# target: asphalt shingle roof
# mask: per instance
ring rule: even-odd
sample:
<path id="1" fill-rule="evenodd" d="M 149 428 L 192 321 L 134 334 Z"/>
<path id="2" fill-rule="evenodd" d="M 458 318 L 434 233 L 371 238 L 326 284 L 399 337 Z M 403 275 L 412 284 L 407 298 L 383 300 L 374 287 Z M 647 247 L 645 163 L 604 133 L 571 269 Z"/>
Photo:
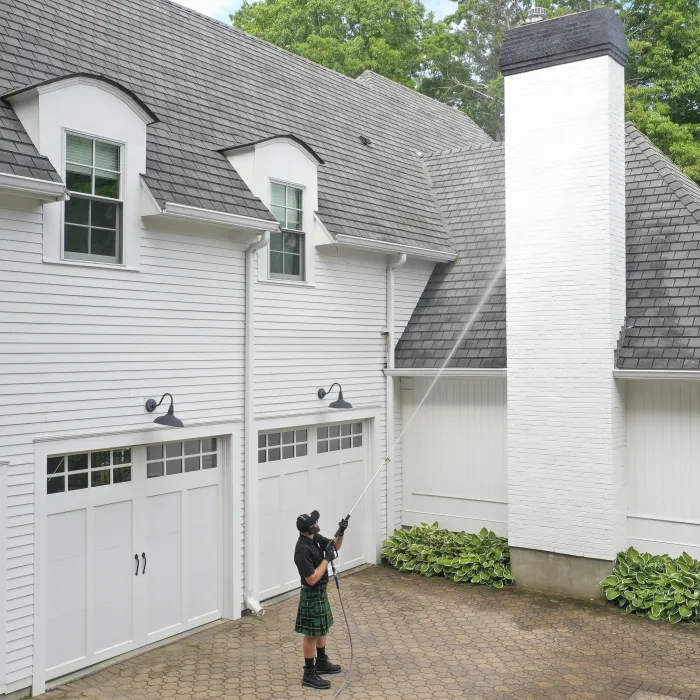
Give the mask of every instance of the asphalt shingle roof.
<path id="1" fill-rule="evenodd" d="M 0 14 L 0 94 L 62 75 L 79 72 L 99 74 L 118 81 L 151 108 L 161 121 L 148 127 L 147 182 L 157 199 L 251 216 L 272 218 L 259 200 L 254 197 L 219 150 L 288 132 L 304 140 L 326 162 L 319 166 L 319 214 L 330 232 L 442 250 L 453 249 L 416 153 L 488 141 L 488 137 L 465 115 L 443 105 L 427 106 L 424 96 L 414 102 L 396 96 L 403 90 L 378 89 L 372 75 L 355 81 L 167 0 L 18 0 L 3 4 Z M 370 147 L 359 143 L 361 133 L 372 139 Z"/>
<path id="2" fill-rule="evenodd" d="M 622 369 L 700 370 L 700 188 L 633 126 L 628 124 L 626 173 L 627 191 L 627 318 L 617 358 L 617 366 Z"/>
<path id="3" fill-rule="evenodd" d="M 700 188 L 631 124 L 626 126 L 626 181 L 627 317 L 614 362 L 619 369 L 700 370 Z M 464 323 L 477 304 L 505 252 L 504 162 L 502 145 L 493 146 L 432 154 L 424 158 L 437 200 L 441 206 L 459 254 L 456 262 L 437 266 L 396 348 L 396 366 L 400 368 L 440 367 L 458 339 Z M 493 368 L 506 367 L 506 338 L 505 287 L 498 284 L 491 299 L 448 366 L 454 367 Z"/>
<path id="4" fill-rule="evenodd" d="M 502 262 L 505 249 L 505 212 L 503 143 L 493 143 L 469 149 L 458 149 L 427 155 L 423 160 L 434 194 L 459 254 L 453 263 L 437 265 L 404 333 L 396 349 L 396 367 L 436 367 L 442 365 Z M 505 277 L 503 274 L 482 308 L 468 334 L 450 362 L 451 367 L 501 368 L 506 366 Z"/>

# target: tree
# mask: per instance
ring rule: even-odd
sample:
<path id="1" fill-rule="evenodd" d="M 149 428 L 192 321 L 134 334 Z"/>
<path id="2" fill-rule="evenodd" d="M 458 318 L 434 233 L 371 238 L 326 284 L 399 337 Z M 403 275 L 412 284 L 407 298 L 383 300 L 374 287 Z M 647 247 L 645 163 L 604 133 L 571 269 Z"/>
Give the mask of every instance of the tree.
<path id="1" fill-rule="evenodd" d="M 694 179 L 700 182 L 700 9 L 697 0 L 600 0 L 594 3 L 586 0 L 569 0 L 562 2 L 540 1 L 536 4 L 546 7 L 550 18 L 606 5 L 618 12 L 625 26 L 631 55 L 626 72 L 626 117 L 631 121 Z M 454 48 L 433 54 L 438 57 L 418 87 L 423 92 L 462 109 L 496 139 L 504 137 L 503 101 L 503 80 L 497 69 L 506 30 L 524 22 L 530 3 L 519 0 L 459 0 L 454 13 L 448 20 L 453 28 Z"/>
<path id="2" fill-rule="evenodd" d="M 423 43 L 439 34 L 448 35 L 448 29 L 445 23 L 434 21 L 433 13 L 427 13 L 420 0 L 267 0 L 260 2 L 246 0 L 240 10 L 230 17 L 238 28 L 351 77 L 356 77 L 368 68 L 400 83 L 416 87 L 415 77 L 420 73 L 426 61 Z"/>

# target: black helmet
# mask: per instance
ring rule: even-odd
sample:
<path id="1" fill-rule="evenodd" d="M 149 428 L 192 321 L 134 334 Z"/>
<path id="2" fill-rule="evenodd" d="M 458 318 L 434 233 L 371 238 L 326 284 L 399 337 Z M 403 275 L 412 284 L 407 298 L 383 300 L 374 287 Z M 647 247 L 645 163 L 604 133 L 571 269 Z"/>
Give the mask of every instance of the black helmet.
<path id="1" fill-rule="evenodd" d="M 313 526 L 318 522 L 320 515 L 318 511 L 314 510 L 309 514 L 303 514 L 298 516 L 296 522 L 296 526 L 300 533 L 306 533 L 311 534 L 310 531 Z"/>

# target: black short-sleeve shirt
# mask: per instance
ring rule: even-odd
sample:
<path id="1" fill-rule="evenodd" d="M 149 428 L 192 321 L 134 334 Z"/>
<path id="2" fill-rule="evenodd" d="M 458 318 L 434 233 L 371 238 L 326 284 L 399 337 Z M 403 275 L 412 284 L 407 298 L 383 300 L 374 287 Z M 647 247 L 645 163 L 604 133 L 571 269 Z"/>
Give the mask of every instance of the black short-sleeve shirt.
<path id="1" fill-rule="evenodd" d="M 301 578 L 301 585 L 305 587 L 311 587 L 305 578 L 312 575 L 316 569 L 324 559 L 324 551 L 330 540 L 317 533 L 312 540 L 300 534 L 295 549 L 294 560 Z M 327 570 L 314 587 L 326 584 L 329 579 Z"/>

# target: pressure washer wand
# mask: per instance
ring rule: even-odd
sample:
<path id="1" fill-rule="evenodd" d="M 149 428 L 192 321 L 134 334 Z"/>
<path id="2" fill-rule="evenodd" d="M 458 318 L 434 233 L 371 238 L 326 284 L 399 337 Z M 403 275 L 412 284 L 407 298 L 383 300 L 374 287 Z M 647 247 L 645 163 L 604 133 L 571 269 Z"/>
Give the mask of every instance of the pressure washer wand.
<path id="1" fill-rule="evenodd" d="M 363 498 L 369 489 L 376 478 L 387 463 L 390 459 L 387 455 L 382 462 L 372 478 L 367 485 L 355 504 L 350 511 L 348 517 L 352 514 Z"/>

